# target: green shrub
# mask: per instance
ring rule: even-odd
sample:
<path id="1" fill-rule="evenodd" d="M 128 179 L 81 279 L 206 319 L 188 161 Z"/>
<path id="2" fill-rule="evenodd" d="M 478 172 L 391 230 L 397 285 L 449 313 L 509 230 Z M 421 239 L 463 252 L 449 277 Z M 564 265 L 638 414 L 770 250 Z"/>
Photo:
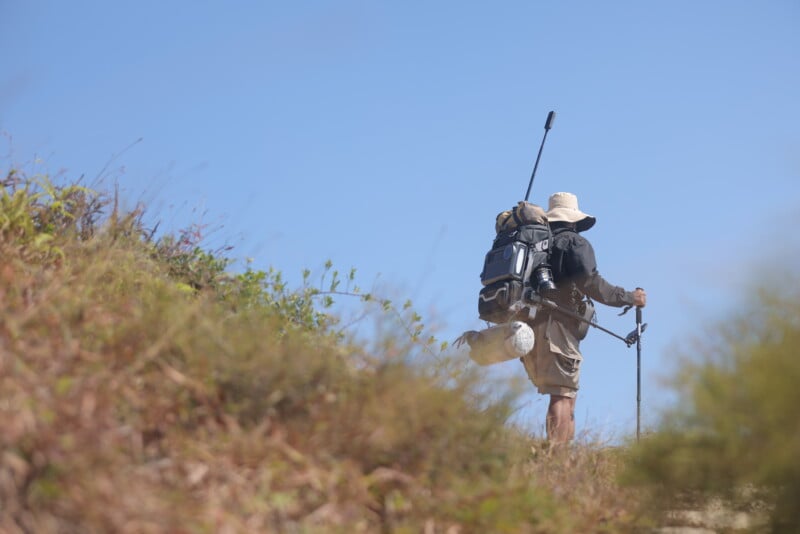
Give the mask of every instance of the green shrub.
<path id="1" fill-rule="evenodd" d="M 632 480 L 659 488 L 658 499 L 671 504 L 672 499 L 722 496 L 739 506 L 752 505 L 753 501 L 764 501 L 772 511 L 773 528 L 777 531 L 796 531 L 800 526 L 800 461 L 800 418 L 796 415 L 800 402 L 800 297 L 796 280 L 789 279 L 775 287 L 757 292 L 745 310 L 722 323 L 706 337 L 693 342 L 692 358 L 687 358 L 676 379 L 676 387 L 681 396 L 680 406 L 666 416 L 661 429 L 646 439 L 632 456 Z"/>
<path id="2" fill-rule="evenodd" d="M 28 178 L 15 170 L 10 170 L 0 184 L 0 240 L 23 247 L 28 259 L 48 260 L 63 256 L 63 252 L 54 240 L 57 235 L 61 240 L 70 238 L 85 239 L 90 236 L 106 200 L 96 193 L 80 185 L 54 185 L 47 176 L 39 176 Z"/>

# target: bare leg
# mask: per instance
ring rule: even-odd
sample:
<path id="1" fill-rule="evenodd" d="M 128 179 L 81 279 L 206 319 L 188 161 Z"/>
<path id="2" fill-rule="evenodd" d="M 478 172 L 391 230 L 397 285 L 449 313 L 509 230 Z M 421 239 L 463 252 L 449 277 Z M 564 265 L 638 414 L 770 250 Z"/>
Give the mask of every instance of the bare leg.
<path id="1" fill-rule="evenodd" d="M 551 395 L 546 421 L 546 427 L 548 439 L 551 443 L 556 444 L 566 443 L 572 440 L 575 432 L 574 411 L 576 398 L 557 395 Z"/>

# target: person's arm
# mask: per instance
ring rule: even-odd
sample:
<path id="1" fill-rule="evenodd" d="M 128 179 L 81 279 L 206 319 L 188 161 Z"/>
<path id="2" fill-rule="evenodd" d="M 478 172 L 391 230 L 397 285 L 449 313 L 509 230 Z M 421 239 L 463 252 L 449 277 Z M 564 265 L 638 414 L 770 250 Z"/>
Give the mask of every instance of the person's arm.
<path id="1" fill-rule="evenodd" d="M 592 246 L 586 239 L 579 236 L 574 242 L 566 265 L 568 272 L 572 273 L 577 286 L 580 291 L 592 299 L 606 305 L 616 307 L 622 307 L 627 305 L 644 306 L 646 297 L 643 290 L 638 289 L 634 292 L 628 291 L 621 287 L 611 284 L 600 275 L 597 269 L 595 254 Z"/>
<path id="2" fill-rule="evenodd" d="M 594 300 L 603 304 L 616 307 L 622 307 L 628 305 L 635 305 L 636 300 L 633 292 L 627 291 L 623 288 L 609 283 L 595 270 L 593 273 L 585 278 L 583 284 L 578 286 L 582 292 Z"/>

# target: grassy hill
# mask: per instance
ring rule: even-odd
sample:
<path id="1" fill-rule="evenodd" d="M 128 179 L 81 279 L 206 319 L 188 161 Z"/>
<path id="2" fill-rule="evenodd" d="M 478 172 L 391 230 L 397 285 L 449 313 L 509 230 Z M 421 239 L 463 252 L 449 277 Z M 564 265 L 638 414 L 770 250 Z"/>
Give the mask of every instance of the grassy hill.
<path id="1" fill-rule="evenodd" d="M 463 364 L 464 356 L 440 353 L 412 309 L 340 285 L 339 274 L 330 270 L 325 287 L 288 288 L 277 270 L 228 273 L 228 259 L 202 249 L 193 231 L 158 238 L 142 224 L 142 211 L 120 212 L 116 199 L 74 184 L 58 185 L 11 170 L 3 179 L 0 197 L 0 532 L 19 532 L 628 532 L 655 525 L 669 498 L 682 493 L 688 475 L 708 457 L 703 440 L 687 441 L 672 426 L 639 447 L 610 448 L 584 443 L 557 452 L 508 424 L 514 396 L 490 394 L 474 368 Z M 355 298 L 377 309 L 386 322 L 402 320 L 376 352 L 343 336 L 329 307 L 333 298 Z M 779 473 L 784 464 L 796 466 L 797 442 L 786 439 L 772 475 L 755 481 L 777 491 L 779 504 L 796 496 Z M 711 425 L 713 435 L 725 441 L 737 433 Z M 717 488 L 699 479 L 690 486 L 701 492 Z M 776 525 L 792 525 L 796 517 L 787 512 Z M 750 480 L 746 470 L 735 477 L 736 485 Z M 413 352 L 431 353 L 432 357 L 407 358 Z M 723 462 L 714 473 L 733 472 Z M 797 322 L 783 324 L 796 335 Z M 767 408 L 780 412 L 786 407 L 774 403 Z"/>
<path id="2" fill-rule="evenodd" d="M 337 333 L 336 318 L 326 313 L 327 299 L 340 290 L 334 274 L 329 287 L 289 289 L 275 270 L 226 274 L 227 260 L 202 250 L 189 233 L 156 239 L 141 224 L 141 212 L 120 213 L 113 199 L 73 184 L 58 186 L 12 172 L 6 176 L 0 200 L 0 300 L 3 304 L 0 332 L 0 503 L 0 529 L 10 532 L 216 532 L 445 531 L 547 532 L 614 524 L 629 504 L 600 498 L 584 512 L 575 515 L 569 502 L 581 497 L 551 487 L 552 472 L 537 473 L 531 461 L 531 440 L 506 424 L 513 399 L 486 395 L 475 373 L 442 358 L 410 360 L 402 354 L 427 343 L 414 313 L 399 334 L 386 339 L 386 354 L 372 354 Z M 598 470 L 613 470 L 614 460 L 594 452 L 581 455 Z M 391 303 L 364 294 L 362 300 L 394 312 Z"/>

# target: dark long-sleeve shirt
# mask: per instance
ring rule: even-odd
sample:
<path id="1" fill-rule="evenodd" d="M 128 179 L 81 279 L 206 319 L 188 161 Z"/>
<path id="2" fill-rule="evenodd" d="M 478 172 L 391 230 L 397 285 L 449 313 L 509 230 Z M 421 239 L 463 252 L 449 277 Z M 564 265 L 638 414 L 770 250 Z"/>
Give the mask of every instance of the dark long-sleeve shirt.
<path id="1" fill-rule="evenodd" d="M 594 250 L 589 241 L 574 231 L 565 229 L 555 231 L 550 259 L 554 280 L 558 289 L 557 301 L 561 304 L 574 308 L 583 295 L 603 304 L 616 307 L 620 307 L 634 304 L 633 293 L 612 284 L 605 280 L 598 272 Z"/>

